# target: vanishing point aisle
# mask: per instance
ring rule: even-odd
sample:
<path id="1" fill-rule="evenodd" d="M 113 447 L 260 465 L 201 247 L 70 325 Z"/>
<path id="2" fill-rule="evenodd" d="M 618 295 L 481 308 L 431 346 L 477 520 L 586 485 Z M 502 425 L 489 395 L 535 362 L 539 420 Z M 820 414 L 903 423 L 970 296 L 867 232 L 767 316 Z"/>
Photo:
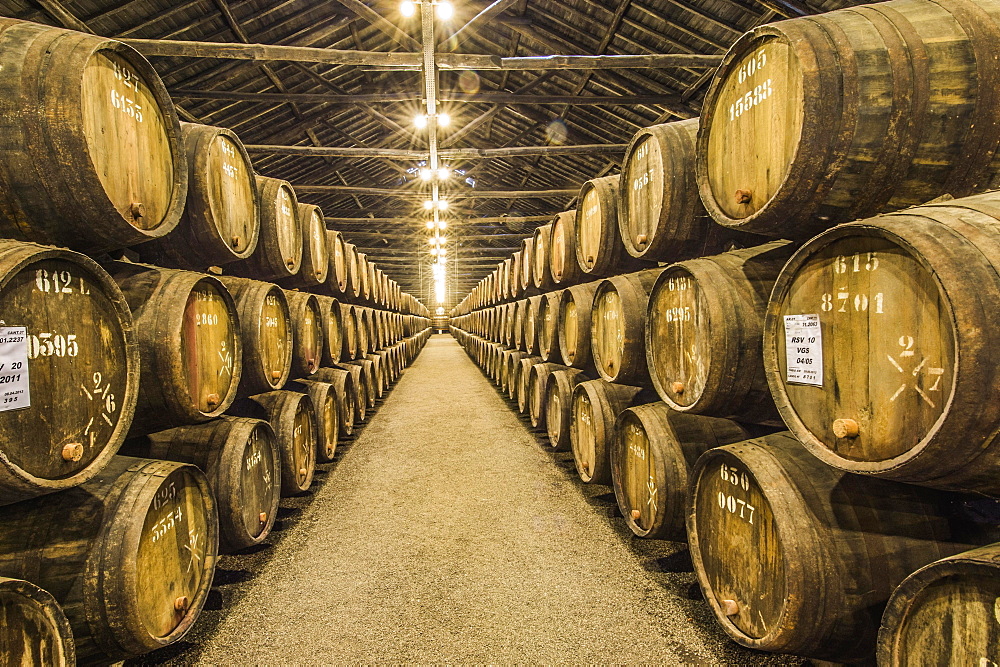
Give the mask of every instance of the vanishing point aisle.
<path id="1" fill-rule="evenodd" d="M 708 607 L 700 598 L 684 545 L 631 539 L 609 490 L 576 484 L 570 456 L 547 453 L 450 336 L 434 336 L 371 422 L 335 465 L 335 469 L 269 553 L 259 554 L 265 564 L 249 573 L 239 561 L 223 558 L 216 601 L 222 613 L 210 611 L 182 650 L 141 660 L 182 664 L 324 664 L 409 662 L 496 663 L 525 662 L 791 664 L 780 657 L 746 650 L 727 640 L 711 621 Z"/>

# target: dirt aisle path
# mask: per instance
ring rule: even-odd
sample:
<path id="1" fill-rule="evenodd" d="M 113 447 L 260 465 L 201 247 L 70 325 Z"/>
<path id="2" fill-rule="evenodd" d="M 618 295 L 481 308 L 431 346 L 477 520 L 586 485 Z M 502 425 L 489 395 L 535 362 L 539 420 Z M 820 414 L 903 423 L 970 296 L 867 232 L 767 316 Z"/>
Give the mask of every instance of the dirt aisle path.
<path id="1" fill-rule="evenodd" d="M 627 535 L 605 488 L 593 489 L 574 483 L 566 455 L 554 461 L 450 337 L 434 336 L 323 484 L 292 522 L 288 508 L 282 537 L 255 573 L 236 557 L 223 558 L 217 607 L 183 652 L 174 652 L 173 664 L 304 664 L 414 662 L 760 663 L 776 663 L 775 658 L 743 650 L 721 637 L 696 593 L 683 545 L 638 542 Z"/>

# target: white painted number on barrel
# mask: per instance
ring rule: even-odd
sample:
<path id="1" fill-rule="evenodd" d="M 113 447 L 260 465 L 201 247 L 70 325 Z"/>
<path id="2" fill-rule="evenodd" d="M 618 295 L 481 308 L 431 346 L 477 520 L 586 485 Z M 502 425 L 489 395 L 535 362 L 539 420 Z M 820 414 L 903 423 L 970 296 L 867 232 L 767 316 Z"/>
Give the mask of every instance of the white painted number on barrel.
<path id="1" fill-rule="evenodd" d="M 772 79 L 769 78 L 743 94 L 729 107 L 730 121 L 734 121 L 753 108 L 761 104 L 772 96 Z M 751 76 L 763 70 L 767 62 L 766 53 L 762 49 L 743 64 L 738 72 L 738 82 L 742 83 Z"/>
<path id="2" fill-rule="evenodd" d="M 30 391 L 28 367 L 27 331 L 25 327 L 0 327 L 0 411 L 6 411 L 30 407 Z"/>
<path id="3" fill-rule="evenodd" d="M 750 485 L 749 475 L 735 467 L 723 464 L 720 468 L 720 476 L 726 489 L 718 492 L 717 497 L 720 508 L 738 516 L 752 525 L 754 524 L 753 517 L 756 508 L 748 502 L 733 495 L 726 490 L 735 492 L 738 488 L 748 492 Z"/>
<path id="4" fill-rule="evenodd" d="M 822 332 L 818 314 L 804 314 L 802 315 L 784 315 L 786 352 L 786 381 L 792 383 L 823 386 L 823 365 Z"/>
<path id="5" fill-rule="evenodd" d="M 137 101 L 137 94 L 141 89 L 141 82 L 138 76 L 127 68 L 115 62 L 113 66 L 116 79 L 120 81 L 125 91 L 111 89 L 110 94 L 112 106 L 139 122 L 143 122 L 142 106 Z"/>

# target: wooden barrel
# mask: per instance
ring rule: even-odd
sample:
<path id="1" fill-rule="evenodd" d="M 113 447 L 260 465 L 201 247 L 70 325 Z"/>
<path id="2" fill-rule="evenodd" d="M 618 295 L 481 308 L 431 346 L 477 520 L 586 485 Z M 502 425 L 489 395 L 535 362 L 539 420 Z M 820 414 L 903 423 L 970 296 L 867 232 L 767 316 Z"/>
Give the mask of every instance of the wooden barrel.
<path id="1" fill-rule="evenodd" d="M 354 298 L 357 296 L 355 287 L 359 279 L 357 271 L 357 249 L 355 245 L 350 243 L 344 243 L 344 257 L 346 277 L 346 286 L 343 291 L 345 297 Z M 360 286 L 357 291 L 360 292 Z"/>
<path id="2" fill-rule="evenodd" d="M 356 322 L 356 341 L 357 349 L 356 358 L 363 358 L 370 350 L 370 339 L 371 335 L 370 316 L 370 309 L 362 306 L 355 306 L 354 311 Z"/>
<path id="3" fill-rule="evenodd" d="M 281 388 L 288 379 L 291 369 L 293 342 L 289 308 L 284 292 L 275 284 L 229 276 L 220 276 L 220 279 L 235 299 L 240 326 L 243 355 L 242 371 L 238 387 L 238 395 L 244 397 Z"/>
<path id="4" fill-rule="evenodd" d="M 87 34 L 6 18 L 0 21 L 0 117 L 3 121 L 0 180 L 4 185 L 0 203 L 0 236 L 70 247 L 91 252 L 121 248 L 163 236 L 175 228 L 182 212 L 188 188 L 188 169 L 178 121 L 171 99 L 154 69 L 138 52 L 123 43 Z"/>
<path id="5" fill-rule="evenodd" d="M 1000 11 L 994 3 L 939 3 L 926 0 L 894 0 L 857 9 L 853 8 L 760 26 L 743 35 L 726 54 L 706 97 L 697 149 L 697 176 L 701 196 L 710 215 L 722 224 L 779 238 L 807 238 L 836 224 L 926 202 L 944 194 L 960 197 L 994 187 L 1000 166 L 994 156 L 1000 142 L 1000 129 L 993 112 L 1000 100 L 1000 64 L 995 57 L 1000 35 Z"/>
<path id="6" fill-rule="evenodd" d="M 516 394 L 514 398 L 517 402 L 518 410 L 521 414 L 528 414 L 530 406 L 530 387 L 529 383 L 530 377 L 530 371 L 533 366 L 542 362 L 540 357 L 536 356 L 527 356 L 519 359 L 516 380 Z"/>
<path id="7" fill-rule="evenodd" d="M 511 258 L 510 271 L 508 277 L 510 283 L 509 286 L 510 293 L 512 298 L 519 298 L 524 296 L 520 280 L 522 260 L 522 254 L 520 250 L 512 252 Z"/>
<path id="8" fill-rule="evenodd" d="M 139 395 L 130 435 L 141 435 L 176 426 L 203 422 L 222 415 L 235 398 L 242 372 L 242 341 L 236 302 L 221 281 L 210 275 L 114 261 L 108 267 L 132 310 L 139 344 L 141 365 Z"/>
<path id="9" fill-rule="evenodd" d="M 550 260 L 550 248 L 552 223 L 537 227 L 533 234 L 533 255 L 532 282 L 535 287 L 542 290 L 549 290 L 554 284 L 552 278 Z"/>
<path id="10" fill-rule="evenodd" d="M 1000 495 L 1000 480 L 993 472 L 1000 463 L 1000 406 L 982 398 L 1000 390 L 1000 374 L 988 360 L 1000 343 L 1000 316 L 990 297 L 998 291 L 1000 191 L 935 205 L 920 207 L 831 229 L 803 246 L 789 261 L 776 282 L 765 322 L 765 372 L 779 411 L 787 426 L 812 453 L 836 468 L 937 487 Z"/>
<path id="11" fill-rule="evenodd" d="M 582 369 L 593 368 L 593 360 L 591 348 L 591 330 L 594 296 L 601 281 L 596 281 L 573 286 L 564 290 L 560 300 L 558 330 L 559 352 L 565 365 Z"/>
<path id="12" fill-rule="evenodd" d="M 369 401 L 367 384 L 363 375 L 363 369 L 361 365 L 350 364 L 345 361 L 337 365 L 337 368 L 348 372 L 351 376 L 354 389 L 353 424 L 363 423 L 367 417 Z"/>
<path id="13" fill-rule="evenodd" d="M 675 412 L 663 401 L 626 408 L 617 418 L 610 449 L 612 480 L 617 501 L 623 517 L 634 534 L 643 538 L 685 541 L 685 513 L 690 471 L 700 455 L 709 449 L 746 440 L 752 435 L 743 427 L 731 420 Z"/>
<path id="14" fill-rule="evenodd" d="M 315 412 L 317 431 L 316 436 L 316 463 L 328 463 L 333 462 L 340 433 L 340 417 L 339 412 L 340 401 L 335 386 L 328 382 L 312 380 L 299 380 L 288 383 L 284 389 L 307 394 L 310 398 Z"/>
<path id="15" fill-rule="evenodd" d="M 339 368 L 331 368 L 323 367 L 313 376 L 316 381 L 329 383 L 337 401 L 337 413 L 339 428 L 339 432 L 345 436 L 353 435 L 356 404 L 358 400 L 356 388 L 354 382 L 354 377 L 350 371 Z"/>
<path id="16" fill-rule="evenodd" d="M 618 276 L 602 281 L 595 292 L 591 322 L 591 349 L 596 369 L 602 378 L 611 382 L 649 386 L 650 380 L 645 351 L 645 324 L 649 292 L 663 269 L 650 269 L 634 273 Z"/>
<path id="17" fill-rule="evenodd" d="M 323 358 L 324 334 L 322 327 L 322 316 L 319 303 L 315 295 L 285 289 L 285 296 L 288 301 L 291 317 L 293 337 L 292 368 L 290 378 L 301 378 L 310 376 L 319 368 Z"/>
<path id="18" fill-rule="evenodd" d="M 308 490 L 312 483 L 316 462 L 317 442 L 319 431 L 316 409 L 309 395 L 295 391 L 280 390 L 252 396 L 249 401 L 239 401 L 233 408 L 233 414 L 267 420 L 274 432 L 280 457 L 280 492 L 282 497 L 298 495 Z"/>
<path id="19" fill-rule="evenodd" d="M 358 324 L 354 306 L 351 304 L 340 303 L 341 315 L 342 339 L 342 346 L 340 360 L 343 361 L 354 359 L 358 353 Z"/>
<path id="20" fill-rule="evenodd" d="M 524 331 L 522 335 L 523 347 L 529 354 L 539 354 L 539 330 L 540 326 L 539 313 L 540 304 L 546 299 L 541 295 L 528 298 L 524 316 Z"/>
<path id="21" fill-rule="evenodd" d="M 355 249 L 352 281 L 353 295 L 354 299 L 364 301 L 368 300 L 369 287 L 368 282 L 367 259 L 367 255 L 358 251 Z"/>
<path id="22" fill-rule="evenodd" d="M 722 252 L 728 244 L 740 238 L 734 231 L 716 224 L 708 215 L 699 197 L 695 171 L 696 139 L 700 120 L 695 118 L 652 126 L 639 130 L 633 137 L 626 152 L 620 177 L 619 210 L 618 224 L 621 238 L 628 253 L 634 257 L 670 262 Z"/>
<path id="23" fill-rule="evenodd" d="M 523 294 L 534 287 L 532 273 L 534 266 L 534 240 L 532 236 L 521 240 L 520 252 L 521 252 L 520 272 L 518 278 L 520 290 Z"/>
<path id="24" fill-rule="evenodd" d="M 639 260 L 627 253 L 619 231 L 619 187 L 621 176 L 616 175 L 587 180 L 581 188 L 579 198 L 580 204 L 575 215 L 576 257 L 581 272 L 591 279 L 635 271 L 650 266 L 650 262 Z"/>
<path id="25" fill-rule="evenodd" d="M 570 442 L 578 474 L 584 483 L 611 485 L 610 451 L 616 420 L 619 414 L 633 403 L 641 403 L 646 396 L 639 387 L 609 383 L 604 380 L 596 379 L 580 383 L 574 389 L 572 396 L 570 431 Z"/>
<path id="26" fill-rule="evenodd" d="M 552 223 L 550 233 L 549 256 L 549 266 L 553 284 L 564 287 L 568 287 L 581 281 L 583 274 L 576 259 L 576 238 L 575 229 L 576 209 L 557 214 Z"/>
<path id="27" fill-rule="evenodd" d="M 547 378 L 544 391 L 545 413 L 545 424 L 549 440 L 549 446 L 555 451 L 568 451 L 570 447 L 570 433 L 572 417 L 572 401 L 573 391 L 576 385 L 589 380 L 582 370 L 562 366 L 557 370 L 551 372 Z"/>
<path id="28" fill-rule="evenodd" d="M 872 658 L 882 609 L 895 587 L 910 573 L 935 560 L 970 548 L 957 540 L 965 539 L 966 528 L 951 520 L 953 496 L 913 486 L 848 474 L 827 466 L 808 453 L 789 433 L 784 432 L 707 451 L 692 469 L 687 523 L 690 553 L 702 592 L 725 632 L 738 643 L 753 648 L 845 663 Z"/>
<path id="29" fill-rule="evenodd" d="M 0 481 L 0 505 L 78 485 L 96 475 L 115 454 L 131 425 L 139 389 L 139 352 L 133 320 L 121 291 L 108 274 L 89 258 L 76 252 L 0 239 L 0 349 L 5 357 L 0 364 Z"/>
<path id="30" fill-rule="evenodd" d="M 529 302 L 526 298 L 514 303 L 514 309 L 512 319 L 512 342 L 514 347 L 518 349 L 525 350 L 525 321 L 527 317 Z"/>
<path id="31" fill-rule="evenodd" d="M 76 663 L 76 654 L 72 631 L 67 617 L 52 595 L 35 585 L 23 580 L 0 577 L 0 653 L 4 665 L 17 666 L 43 665 L 55 667 L 73 667 Z"/>
<path id="32" fill-rule="evenodd" d="M 96 477 L 77 488 L 19 503 L 6 512 L 0 538 L 0 576 L 15 578 L 31 577 L 32 582 L 48 590 L 64 610 L 74 633 L 77 657 L 83 662 L 112 662 L 140 655 L 177 642 L 191 629 L 207 599 L 215 569 L 218 551 L 218 521 L 213 493 L 204 474 L 194 465 L 118 456 Z"/>
<path id="33" fill-rule="evenodd" d="M 323 342 L 322 365 L 329 366 L 340 361 L 343 345 L 343 332 L 342 321 L 343 313 L 339 301 L 331 297 L 317 295 L 320 315 L 319 321 L 323 335 Z"/>
<path id="34" fill-rule="evenodd" d="M 569 368 L 559 364 L 542 362 L 531 366 L 528 372 L 527 411 L 532 427 L 539 429 L 546 429 L 546 408 L 548 407 L 546 389 L 549 376 L 556 371 Z"/>
<path id="35" fill-rule="evenodd" d="M 256 250 L 260 229 L 260 218 L 257 186 L 249 156 L 237 135 L 228 129 L 192 123 L 181 123 L 181 130 L 188 158 L 188 192 L 183 214 L 177 227 L 168 235 L 145 243 L 139 247 L 140 254 L 153 264 L 193 270 L 203 270 L 210 266 L 229 263 L 249 257 Z"/>
<path id="36" fill-rule="evenodd" d="M 327 240 L 327 231 L 324 217 L 321 208 L 311 204 L 297 203 L 297 216 L 300 222 L 302 236 L 302 260 L 299 270 L 295 275 L 280 279 L 283 287 L 313 289 L 326 283 L 330 266 L 330 253 Z"/>
<path id="37" fill-rule="evenodd" d="M 273 280 L 278 281 L 296 276 L 300 270 L 304 254 L 303 237 L 303 222 L 299 216 L 297 199 L 290 183 L 278 179 L 256 176 L 256 182 L 259 200 L 260 228 L 257 247 L 247 259 L 227 265 L 227 270 L 236 275 L 259 280 Z"/>
<path id="38" fill-rule="evenodd" d="M 205 473 L 217 504 L 221 551 L 230 553 L 261 543 L 269 534 L 275 521 L 280 493 L 279 484 L 280 457 L 273 429 L 266 421 L 225 416 L 207 423 L 175 428 L 128 441 L 122 449 L 122 453 L 138 457 L 173 461 L 195 465 Z"/>
<path id="39" fill-rule="evenodd" d="M 394 371 L 390 365 L 389 353 L 388 348 L 369 356 L 375 365 L 377 375 L 381 380 L 382 389 L 379 393 L 379 397 L 389 390 L 395 376 Z"/>
<path id="40" fill-rule="evenodd" d="M 360 380 L 363 391 L 359 391 L 359 396 L 363 396 L 369 410 L 375 407 L 380 390 L 380 382 L 377 377 L 373 362 L 368 357 L 346 362 L 341 367 L 355 366 L 361 369 Z"/>
<path id="41" fill-rule="evenodd" d="M 560 356 L 560 350 L 558 333 L 559 315 L 562 295 L 564 290 L 558 290 L 541 295 L 538 306 L 537 325 L 537 344 L 539 353 L 544 361 L 556 361 Z"/>
<path id="42" fill-rule="evenodd" d="M 755 247 L 674 264 L 662 272 L 650 292 L 645 334 L 647 365 L 653 385 L 663 401 L 676 411 L 741 419 L 749 422 L 781 424 L 765 378 L 762 359 L 762 333 L 767 300 L 778 274 L 795 249 L 789 242 L 776 241 Z"/>
<path id="43" fill-rule="evenodd" d="M 906 578 L 894 591 L 884 611 L 877 647 L 878 664 L 893 667 L 915 665 L 972 665 L 992 667 L 1000 662 L 1000 624 L 997 607 L 1000 596 L 1000 577 L 997 570 L 1000 563 L 1000 544 L 992 544 L 931 563 Z"/>
<path id="44" fill-rule="evenodd" d="M 517 394 L 517 387 L 520 368 L 520 359 L 530 356 L 525 352 L 517 350 L 509 350 L 505 360 L 506 367 L 501 370 L 501 387 L 511 400 L 516 400 Z"/>
<path id="45" fill-rule="evenodd" d="M 329 293 L 337 296 L 346 295 L 348 286 L 348 260 L 345 241 L 341 232 L 330 230 L 326 231 L 330 262 L 327 283 Z"/>

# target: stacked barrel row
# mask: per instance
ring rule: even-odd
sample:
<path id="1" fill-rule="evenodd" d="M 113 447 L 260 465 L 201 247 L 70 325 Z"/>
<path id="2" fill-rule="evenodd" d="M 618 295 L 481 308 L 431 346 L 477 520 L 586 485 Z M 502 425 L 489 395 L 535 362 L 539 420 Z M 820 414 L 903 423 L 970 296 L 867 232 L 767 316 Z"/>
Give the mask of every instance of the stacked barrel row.
<path id="1" fill-rule="evenodd" d="M 338 233 L 327 230 L 319 207 L 298 202 L 289 183 L 256 175 L 238 136 L 222 128 L 180 123 L 162 84 L 150 65 L 130 47 L 91 35 L 0 18 L 0 76 L 4 150 L 0 158 L 0 249 L 0 616 L 0 652 L 17 664 L 67 664 L 124 659 L 173 643 L 189 631 L 206 601 L 218 553 L 241 550 L 265 540 L 274 523 L 279 497 L 308 489 L 316 463 L 332 461 L 337 443 L 351 434 L 422 347 L 429 333 L 428 311 Z"/>
<path id="2" fill-rule="evenodd" d="M 514 396 L 553 449 L 571 447 L 582 482 L 612 484 L 624 519 L 637 536 L 687 541 L 705 598 L 725 632 L 746 647 L 842 662 L 878 660 L 879 664 L 998 664 L 1000 642 L 998 521 L 1000 416 L 991 397 L 1000 387 L 992 358 L 1000 301 L 1000 192 L 992 191 L 1000 174 L 1000 121 L 994 99 L 999 73 L 1000 5 L 981 1 L 956 5 L 913 0 L 893 1 L 760 27 L 738 39 L 716 74 L 699 119 L 639 131 L 628 150 L 614 199 L 599 192 L 616 186 L 614 178 L 589 182 L 581 192 L 572 235 L 569 214 L 561 214 L 482 281 L 453 313 L 454 334 L 489 375 Z M 617 236 L 611 222 L 587 228 L 594 203 L 617 202 Z M 547 247 L 547 273 L 524 274 L 537 247 Z M 590 276 L 624 273 L 588 284 Z M 648 259 L 665 263 L 658 266 L 629 264 Z"/>

